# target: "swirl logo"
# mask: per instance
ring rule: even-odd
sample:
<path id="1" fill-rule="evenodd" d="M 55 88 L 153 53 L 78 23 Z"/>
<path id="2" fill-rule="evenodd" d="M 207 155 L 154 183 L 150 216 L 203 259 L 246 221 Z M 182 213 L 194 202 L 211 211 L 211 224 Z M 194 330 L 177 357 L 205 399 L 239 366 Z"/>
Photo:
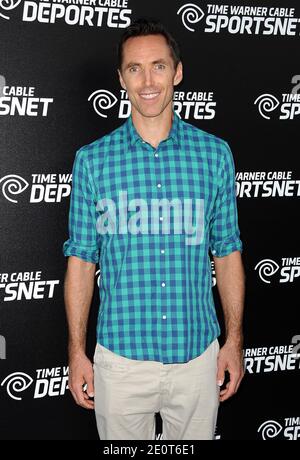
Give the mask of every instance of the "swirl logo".
<path id="1" fill-rule="evenodd" d="M 14 203 L 18 203 L 16 202 L 18 201 L 9 196 L 9 194 L 13 194 L 14 195 L 22 193 L 29 185 L 29 183 L 24 179 L 20 176 L 16 175 L 7 175 L 0 179 L 0 185 L 2 182 L 2 192 L 6 199 Z"/>
<path id="2" fill-rule="evenodd" d="M 255 100 L 254 104 L 258 104 L 258 108 L 261 115 L 263 117 L 266 119 L 270 119 L 270 116 L 268 116 L 268 113 L 273 111 L 278 107 L 279 103 L 278 99 L 274 96 L 270 94 L 264 94 L 260 96 Z"/>
<path id="3" fill-rule="evenodd" d="M 191 32 L 195 32 L 195 29 L 189 26 L 192 24 L 198 23 L 203 18 L 204 14 L 204 13 L 199 6 L 191 3 L 189 3 L 179 7 L 181 8 L 177 11 L 177 15 L 182 13 L 182 17 L 181 17 L 183 25 Z"/>
<path id="4" fill-rule="evenodd" d="M 17 1 L 11 0 L 0 0 L 0 10 L 7 10 L 9 11 L 15 8 L 20 4 L 21 0 L 15 0 Z M 10 18 L 4 14 L 0 12 L 0 16 L 5 19 L 9 20 Z"/>
<path id="5" fill-rule="evenodd" d="M 33 380 L 29 375 L 22 372 L 16 372 L 14 373 L 13 373 L 8 376 L 2 381 L 1 386 L 4 386 L 6 383 L 6 389 L 9 396 L 13 399 L 18 400 L 22 400 L 22 398 L 16 395 L 19 393 L 24 391 L 25 390 L 32 384 Z"/>
<path id="6" fill-rule="evenodd" d="M 98 115 L 104 118 L 107 118 L 107 115 L 101 112 L 100 110 L 107 110 L 113 107 L 116 103 L 118 99 L 117 98 L 114 94 L 109 91 L 102 89 L 94 91 L 89 97 L 88 100 L 89 102 L 92 98 L 93 100 L 93 106 L 95 110 Z"/>
<path id="7" fill-rule="evenodd" d="M 282 426 L 276 421 L 272 420 L 269 420 L 265 422 L 258 428 L 258 432 L 262 431 L 261 432 L 261 433 L 263 440 L 267 440 L 271 438 L 273 438 L 279 435 L 279 434 L 282 430 Z"/>
<path id="8" fill-rule="evenodd" d="M 269 277 L 274 275 L 278 270 L 279 269 L 279 265 L 274 261 L 270 259 L 265 259 L 261 261 L 255 266 L 255 270 L 258 269 L 259 275 L 262 281 L 266 283 L 270 284 L 270 280 L 269 280 L 264 277 Z"/>

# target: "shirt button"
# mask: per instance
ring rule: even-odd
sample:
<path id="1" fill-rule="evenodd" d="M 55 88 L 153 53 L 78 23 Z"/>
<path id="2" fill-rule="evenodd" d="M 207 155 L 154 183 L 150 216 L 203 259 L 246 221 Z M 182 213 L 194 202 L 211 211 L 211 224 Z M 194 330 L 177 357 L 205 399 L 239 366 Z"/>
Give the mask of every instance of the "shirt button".
<path id="1" fill-rule="evenodd" d="M 161 253 L 164 254 L 165 252 L 165 250 L 163 249 L 161 249 Z"/>
<path id="2" fill-rule="evenodd" d="M 161 284 L 162 287 L 165 287 L 165 283 L 163 281 Z"/>
<path id="3" fill-rule="evenodd" d="M 159 182 L 157 185 L 158 188 L 161 188 L 161 184 Z"/>
<path id="4" fill-rule="evenodd" d="M 158 153 L 155 153 L 154 156 L 157 157 L 158 157 Z"/>
<path id="5" fill-rule="evenodd" d="M 160 219 L 161 222 L 163 219 L 163 217 L 161 215 L 159 219 Z"/>
<path id="6" fill-rule="evenodd" d="M 216 254 L 216 250 L 212 250 L 212 254 Z"/>
<path id="7" fill-rule="evenodd" d="M 165 319 L 166 319 L 166 315 L 163 315 L 162 318 Z"/>

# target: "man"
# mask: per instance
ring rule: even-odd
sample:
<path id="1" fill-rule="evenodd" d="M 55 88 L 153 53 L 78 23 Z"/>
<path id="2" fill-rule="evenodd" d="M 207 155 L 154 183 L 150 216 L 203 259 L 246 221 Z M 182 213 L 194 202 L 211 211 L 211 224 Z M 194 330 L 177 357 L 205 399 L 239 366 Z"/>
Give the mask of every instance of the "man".
<path id="1" fill-rule="evenodd" d="M 155 439 L 155 412 L 161 412 L 164 439 L 213 439 L 219 402 L 227 399 L 237 391 L 243 376 L 242 353 L 242 320 L 245 276 L 241 259 L 242 243 L 239 237 L 235 191 L 234 162 L 227 142 L 180 119 L 173 109 L 173 91 L 183 78 L 183 68 L 177 43 L 159 22 L 140 19 L 125 30 L 120 42 L 118 73 L 121 86 L 127 91 L 132 107 L 131 115 L 125 123 L 111 133 L 79 149 L 74 160 L 69 223 L 70 238 L 64 243 L 64 255 L 69 256 L 65 284 L 65 302 L 69 328 L 69 387 L 76 402 L 83 407 L 95 410 L 100 439 Z M 94 286 L 95 265 L 98 261 L 100 269 L 100 304 L 97 328 L 97 341 L 93 366 L 85 353 L 86 327 Z M 213 298 L 209 248 L 213 254 L 217 283 L 224 312 L 227 340 L 220 350 L 217 338 L 220 334 Z M 227 370 L 230 380 L 221 391 Z"/>

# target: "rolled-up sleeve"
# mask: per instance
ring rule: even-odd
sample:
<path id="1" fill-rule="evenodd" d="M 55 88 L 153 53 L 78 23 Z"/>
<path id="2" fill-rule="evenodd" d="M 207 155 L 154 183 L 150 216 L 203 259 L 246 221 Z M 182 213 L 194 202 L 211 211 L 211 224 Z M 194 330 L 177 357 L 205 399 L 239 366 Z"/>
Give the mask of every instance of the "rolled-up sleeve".
<path id="1" fill-rule="evenodd" d="M 238 224 L 238 218 L 236 194 L 235 175 L 235 168 L 233 156 L 230 148 L 227 142 L 223 140 L 222 149 L 223 154 L 219 177 L 219 187 L 210 223 L 210 248 L 213 255 L 217 257 L 223 257 L 237 250 L 243 252 L 243 244 L 240 238 L 240 232 Z"/>
<path id="2" fill-rule="evenodd" d="M 96 224 L 97 215 L 96 214 L 95 195 L 90 178 L 87 162 L 84 154 L 84 150 L 79 149 L 76 153 L 72 171 L 72 188 L 70 201 L 68 227 L 69 231 L 69 238 L 63 244 L 63 252 L 64 256 L 76 256 L 88 262 L 98 263 L 99 257 L 99 250 L 97 237 Z"/>

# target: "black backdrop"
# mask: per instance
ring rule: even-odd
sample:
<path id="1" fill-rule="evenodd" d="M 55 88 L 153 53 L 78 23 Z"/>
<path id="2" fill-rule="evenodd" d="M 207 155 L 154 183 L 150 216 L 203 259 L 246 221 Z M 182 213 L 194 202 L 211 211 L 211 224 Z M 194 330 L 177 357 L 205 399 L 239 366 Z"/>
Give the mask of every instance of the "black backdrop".
<path id="1" fill-rule="evenodd" d="M 158 18 L 167 25 L 181 45 L 184 67 L 184 81 L 176 90 L 174 104 L 183 119 L 228 141 L 235 159 L 239 222 L 244 249 L 243 256 L 247 279 L 247 293 L 245 305 L 245 377 L 238 393 L 220 407 L 215 439 L 296 439 L 300 437 L 299 380 L 299 296 L 300 257 L 298 224 L 300 171 L 299 152 L 300 77 L 299 58 L 300 9 L 297 1 L 270 1 L 248 2 L 244 7 L 256 7 L 256 11 L 238 8 L 242 2 L 208 3 L 201 0 L 192 1 L 96 0 L 76 5 L 76 1 L 10 1 L 0 3 L 0 217 L 1 232 L 0 299 L 0 395 L 1 415 L 0 438 L 5 439 L 98 439 L 94 414 L 75 405 L 67 388 L 67 334 L 63 298 L 63 281 L 67 262 L 62 253 L 62 244 L 66 240 L 72 165 L 76 149 L 111 131 L 125 121 L 123 114 L 127 104 L 117 79 L 115 47 L 124 26 L 137 17 L 149 16 Z M 88 353 L 91 358 L 95 344 L 95 324 L 99 300 L 97 272 L 88 338 Z M 220 322 L 222 317 L 217 287 L 212 286 Z M 162 430 L 158 415 L 157 435 Z"/>

